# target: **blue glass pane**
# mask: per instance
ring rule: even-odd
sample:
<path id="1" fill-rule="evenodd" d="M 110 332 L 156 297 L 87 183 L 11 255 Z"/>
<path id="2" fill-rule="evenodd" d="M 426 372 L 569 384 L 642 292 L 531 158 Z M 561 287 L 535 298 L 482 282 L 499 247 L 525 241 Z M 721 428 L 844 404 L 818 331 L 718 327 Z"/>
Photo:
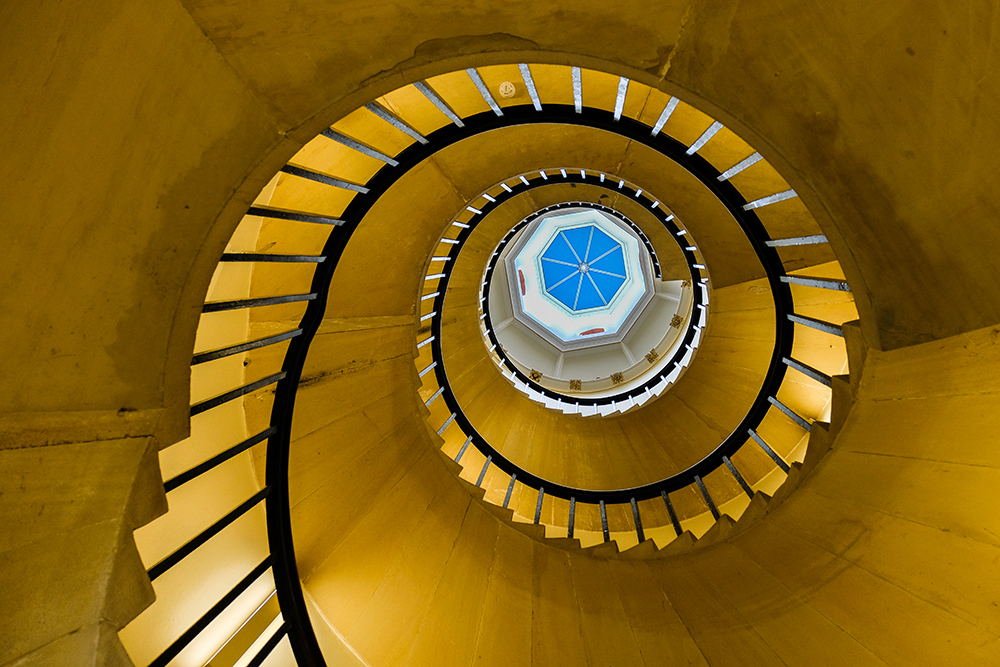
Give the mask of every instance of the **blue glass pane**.
<path id="1" fill-rule="evenodd" d="M 592 269 L 624 277 L 626 273 L 623 252 L 619 245 L 619 248 L 606 255 L 602 258 L 596 261 L 592 262 L 590 266 Z"/>
<path id="2" fill-rule="evenodd" d="M 590 250 L 586 261 L 591 262 L 607 253 L 615 247 L 619 247 L 619 243 L 617 242 L 600 229 L 595 228 L 593 237 L 591 241 Z"/>
<path id="3" fill-rule="evenodd" d="M 580 283 L 581 274 L 577 274 L 575 277 L 571 278 L 557 287 L 548 290 L 551 295 L 570 309 L 573 309 L 577 293 Z"/>
<path id="4" fill-rule="evenodd" d="M 549 289 L 562 281 L 572 274 L 577 273 L 578 269 L 577 266 L 568 266 L 568 265 L 551 261 L 543 257 L 541 264 L 545 288 Z"/>
<path id="5" fill-rule="evenodd" d="M 576 310 L 582 310 L 599 307 L 606 305 L 601 296 L 595 288 L 591 280 L 584 276 L 576 306 Z"/>
<path id="6" fill-rule="evenodd" d="M 587 275 L 593 280 L 604 299 L 610 302 L 624 283 L 624 279 L 610 276 L 591 271 Z"/>
<path id="7" fill-rule="evenodd" d="M 565 230 L 559 235 L 565 237 L 576 252 L 576 256 L 580 258 L 577 262 L 583 261 L 587 253 L 587 249 L 589 245 L 592 231 L 596 230 L 595 226 L 592 225 L 583 227 Z"/>
<path id="8" fill-rule="evenodd" d="M 559 234 L 551 243 L 542 255 L 543 258 L 569 263 L 575 265 L 579 263 L 562 234 Z"/>
<path id="9" fill-rule="evenodd" d="M 621 289 L 626 281 L 624 250 L 620 242 L 597 226 L 593 224 L 559 231 L 543 252 L 540 263 L 544 288 L 550 295 L 572 311 L 583 311 L 607 306 Z M 585 262 L 590 266 L 584 268 L 579 265 Z"/>

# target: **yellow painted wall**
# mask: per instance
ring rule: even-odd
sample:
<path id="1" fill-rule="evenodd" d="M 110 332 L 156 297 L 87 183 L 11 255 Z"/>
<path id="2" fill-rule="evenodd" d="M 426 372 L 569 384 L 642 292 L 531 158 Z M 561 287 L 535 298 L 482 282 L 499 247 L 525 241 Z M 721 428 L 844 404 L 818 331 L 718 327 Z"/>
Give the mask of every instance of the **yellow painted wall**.
<path id="1" fill-rule="evenodd" d="M 849 417 L 833 447 L 808 479 L 772 512 L 733 539 L 686 555 L 645 560 L 607 560 L 571 547 L 568 552 L 523 535 L 469 496 L 435 455 L 408 465 L 406 474 L 388 489 L 346 488 L 328 500 L 334 508 L 356 503 L 371 508 L 365 516 L 347 521 L 327 514 L 326 538 L 333 551 L 308 575 L 306 586 L 331 623 L 369 664 L 533 664 L 663 664 L 675 659 L 710 665 L 747 664 L 992 664 L 999 654 L 995 587 L 989 578 L 989 566 L 1000 554 L 989 490 L 997 485 L 997 462 L 989 453 L 991 419 L 982 422 L 983 406 L 996 403 L 996 383 L 971 370 L 997 358 L 996 331 L 992 328 L 890 353 L 871 352 Z M 379 475 L 371 462 L 360 457 L 340 468 L 345 479 Z M 954 379 L 926 373 L 920 361 L 929 359 L 953 370 Z M 400 457 L 415 444 L 387 437 L 380 445 L 400 452 L 383 456 Z M 965 421 L 964 446 L 952 447 L 951 433 Z M 975 376 L 982 392 L 970 397 L 964 384 Z M 438 648 L 424 653 L 427 641 Z M 942 420 L 949 412 L 958 422 Z"/>
<path id="2" fill-rule="evenodd" d="M 1000 100 L 992 35 L 999 23 L 990 3 L 778 3 L 695 2 L 544 5 L 426 3 L 403 12 L 397 3 L 310 3 L 297 11 L 262 1 L 111 0 L 94 3 L 4 3 L 0 10 L 0 180 L 8 187 L 0 203 L 0 316 L 6 336 L 0 395 L 0 468 L 3 487 L 0 587 L 17 613 L 0 617 L 0 664 L 80 664 L 125 662 L 115 632 L 150 599 L 129 533 L 165 509 L 156 489 L 156 450 L 186 437 L 190 361 L 200 309 L 218 258 L 244 210 L 279 167 L 323 127 L 370 99 L 410 81 L 465 66 L 512 60 L 591 64 L 679 94 L 735 129 L 777 166 L 820 221 L 856 290 L 865 338 L 874 349 L 865 370 L 869 399 L 862 393 L 829 458 L 771 520 L 703 559 L 679 565 L 682 578 L 653 574 L 709 664 L 726 664 L 735 653 L 802 664 L 811 659 L 787 634 L 793 618 L 814 644 L 894 663 L 988 663 L 996 659 L 996 609 L 988 564 L 996 559 L 992 425 L 994 410 L 992 326 L 1000 319 L 996 262 L 998 193 L 992 182 Z M 531 556 L 532 606 L 549 604 L 544 581 L 574 581 L 573 559 L 511 532 L 510 560 Z M 554 630 L 587 626 L 569 612 Z M 733 572 L 746 573 L 747 587 L 725 587 Z M 686 655 L 694 648 L 681 632 L 673 650 Z M 503 592 L 524 608 L 525 587 Z M 480 525 L 452 521 L 456 536 Z M 601 646 L 573 645 L 599 660 Z M 648 628 L 635 643 L 660 641 Z"/>

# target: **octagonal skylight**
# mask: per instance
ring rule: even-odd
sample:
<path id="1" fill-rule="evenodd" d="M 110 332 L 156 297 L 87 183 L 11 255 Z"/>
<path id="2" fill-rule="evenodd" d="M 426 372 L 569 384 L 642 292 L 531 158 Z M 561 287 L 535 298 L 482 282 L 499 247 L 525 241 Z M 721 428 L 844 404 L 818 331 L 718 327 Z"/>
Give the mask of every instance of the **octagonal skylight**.
<path id="1" fill-rule="evenodd" d="M 507 259 L 515 316 L 559 348 L 564 349 L 608 343 L 621 337 L 635 319 L 640 309 L 653 296 L 652 280 L 643 246 L 635 233 L 624 223 L 595 209 L 577 209 L 543 216 L 527 227 Z"/>
<path id="2" fill-rule="evenodd" d="M 544 406 L 565 412 L 568 405 L 576 408 L 566 414 L 604 415 L 625 411 L 663 393 L 684 371 L 700 342 L 698 326 L 694 340 L 686 338 L 691 329 L 681 326 L 693 316 L 697 288 L 677 276 L 686 276 L 684 246 L 692 242 L 685 229 L 683 242 L 655 249 L 638 225 L 620 212 L 597 203 L 566 202 L 537 210 L 517 224 L 499 243 L 484 271 L 481 295 L 480 331 L 493 360 L 515 387 Z M 577 401 L 616 397 L 644 385 L 641 399 L 597 405 Z M 662 280 L 656 268 L 667 266 L 674 279 Z M 660 216 L 675 217 L 658 202 Z M 705 325 L 706 309 L 700 310 L 701 328 Z"/>
<path id="3" fill-rule="evenodd" d="M 623 246 L 595 225 L 591 224 L 562 230 L 553 238 L 541 256 L 541 267 L 545 292 L 572 311 L 576 312 L 608 306 L 619 292 L 627 277 Z"/>

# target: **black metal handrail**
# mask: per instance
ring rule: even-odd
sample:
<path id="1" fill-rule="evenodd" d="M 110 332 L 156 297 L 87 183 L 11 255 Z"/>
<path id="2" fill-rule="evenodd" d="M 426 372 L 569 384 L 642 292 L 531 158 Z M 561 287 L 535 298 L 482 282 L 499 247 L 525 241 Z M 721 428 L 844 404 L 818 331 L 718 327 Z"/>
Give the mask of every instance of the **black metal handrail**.
<path id="1" fill-rule="evenodd" d="M 568 486 L 540 477 L 509 460 L 482 436 L 466 416 L 451 388 L 443 358 L 442 341 L 442 314 L 448 283 L 455 261 L 466 241 L 482 219 L 516 194 L 551 183 L 546 179 L 519 174 L 499 193 L 490 196 L 464 225 L 452 241 L 451 257 L 439 274 L 430 342 L 433 352 L 435 377 L 442 390 L 436 393 L 445 399 L 453 420 L 490 463 L 527 486 L 566 500 L 591 504 L 628 504 L 674 492 L 692 484 L 725 463 L 747 440 L 747 434 L 763 420 L 784 377 L 783 349 L 792 347 L 792 323 L 786 316 L 792 312 L 790 291 L 782 280 L 784 269 L 774 250 L 766 245 L 767 234 L 754 246 L 766 255 L 773 253 L 776 261 L 764 270 L 776 271 L 777 275 L 769 276 L 771 284 L 782 286 L 781 293 L 772 290 L 777 320 L 786 334 L 783 339 L 777 335 L 768 371 L 755 400 L 746 416 L 726 440 L 702 460 L 682 472 L 650 484 L 631 488 L 596 490 Z M 640 395 L 663 378 L 664 374 L 658 374 L 640 386 L 609 397 L 594 398 L 565 396 L 539 385 L 523 374 L 509 359 L 502 355 L 503 364 L 523 383 L 543 395 L 553 399 L 583 405 L 606 405 Z M 628 185 L 628 192 L 670 230 L 675 239 L 679 239 L 677 226 L 673 222 L 673 217 L 653 206 L 655 199 L 645 200 L 637 188 Z M 574 183 L 587 183 L 617 191 L 626 187 L 565 169 L 562 180 Z M 687 262 L 693 281 L 705 280 L 697 258 L 689 246 L 679 244 Z M 505 235 L 499 246 L 510 241 L 527 223 L 548 211 L 543 210 L 523 220 Z M 683 343 L 675 356 L 679 358 L 696 334 L 693 317 L 689 320 Z M 499 250 L 493 254 L 486 272 L 486 283 L 490 281 L 500 254 Z M 500 349 L 489 318 L 488 310 L 484 309 L 491 344 Z M 731 201 L 731 207 L 745 214 L 743 198 L 739 197 Z M 695 289 L 695 307 L 702 305 L 701 290 Z M 717 182 L 718 171 L 707 175 Z M 666 365 L 677 364 L 676 358 Z"/>
<path id="2" fill-rule="evenodd" d="M 223 254 L 222 262 L 278 262 L 316 265 L 308 293 L 205 303 L 203 313 L 304 302 L 301 323 L 292 331 L 197 354 L 193 365 L 288 341 L 281 371 L 192 406 L 193 416 L 274 384 L 274 399 L 269 427 L 165 482 L 165 488 L 172 491 L 260 443 L 267 442 L 265 486 L 150 569 L 151 579 L 167 571 L 263 502 L 271 554 L 164 651 L 152 664 L 166 664 L 258 578 L 270 569 L 284 621 L 250 663 L 259 665 L 286 635 L 299 665 L 326 665 L 310 622 L 297 569 L 291 531 L 288 477 L 288 459 L 295 399 L 309 347 L 324 317 L 332 278 L 349 239 L 374 203 L 408 171 L 440 150 L 472 136 L 505 127 L 538 123 L 570 124 L 609 131 L 651 147 L 684 166 L 720 199 L 744 230 L 765 269 L 775 303 L 776 327 L 775 350 L 762 389 L 740 427 L 706 458 L 678 475 L 644 487 L 604 491 L 573 489 L 537 477 L 511 464 L 473 430 L 450 390 L 441 357 L 440 315 L 453 261 L 445 262 L 444 279 L 435 296 L 433 335 L 418 345 L 431 344 L 435 361 L 420 374 L 434 370 L 444 398 L 453 412 L 438 433 L 456 422 L 469 436 L 455 460 L 459 461 L 471 443 L 487 457 L 477 482 L 481 484 L 491 464 L 511 474 L 504 505 L 508 505 L 516 480 L 539 491 L 534 520 L 538 524 L 545 494 L 570 499 L 569 537 L 573 537 L 576 502 L 599 505 L 605 541 L 610 540 L 606 504 L 630 504 L 639 540 L 645 539 L 637 501 L 662 496 L 678 536 L 682 529 L 667 493 L 696 483 L 714 516 L 719 514 L 701 478 L 721 465 L 727 466 L 748 496 L 752 491 L 728 458 L 750 435 L 784 471 L 789 467 L 754 431 L 765 413 L 773 405 L 808 430 L 808 423 L 777 400 L 775 393 L 787 368 L 820 374 L 790 356 L 795 322 L 834 334 L 839 327 L 793 314 L 789 283 L 848 290 L 845 281 L 785 276 L 775 246 L 820 242 L 817 237 L 771 241 L 753 210 L 761 201 L 747 203 L 731 183 L 693 150 L 664 134 L 657 134 L 665 114 L 654 128 L 616 113 L 583 106 L 578 98 L 573 105 L 541 105 L 533 95 L 533 104 L 499 109 L 460 119 L 423 82 L 415 85 L 453 121 L 426 137 L 399 127 L 404 122 L 382 108 L 370 111 L 418 140 L 395 156 L 385 155 L 359 141 L 328 129 L 323 136 L 385 163 L 366 183 L 358 184 L 288 164 L 281 172 L 357 193 L 339 217 L 260 206 L 250 206 L 246 214 L 286 221 L 323 225 L 331 231 L 320 255 L 276 255 L 252 252 Z M 695 287 L 696 305 L 703 295 L 697 285 L 705 280 L 692 249 L 682 246 Z M 448 258 L 455 259 L 474 224 L 463 229 Z M 595 183 L 584 174 L 562 173 L 565 181 Z M 527 387 L 535 384 L 508 361 L 506 365 Z M 639 231 L 659 276 L 659 265 L 648 239 Z M 548 180 L 539 173 L 524 184 L 534 188 Z M 690 344 L 695 334 L 691 317 L 683 344 Z M 633 188 L 627 191 L 649 210 L 651 205 Z M 497 205 L 495 201 L 475 214 L 481 218 Z M 670 219 L 656 215 L 670 229 Z M 642 387 L 622 394 L 635 396 Z M 496 264 L 491 261 L 489 278 Z"/>
<path id="3" fill-rule="evenodd" d="M 520 107 L 505 110 L 504 118 L 516 123 L 515 111 L 538 121 L 573 123 L 615 131 L 658 150 L 683 166 L 700 180 L 728 209 L 745 233 L 765 271 L 775 305 L 775 341 L 770 363 L 758 394 L 743 420 L 723 442 L 705 458 L 682 472 L 654 483 L 626 489 L 595 490 L 570 487 L 539 477 L 508 460 L 479 434 L 466 417 L 450 389 L 441 349 L 440 315 L 453 260 L 443 268 L 435 304 L 431 343 L 436 363 L 435 374 L 449 408 L 463 432 L 472 436 L 472 444 L 495 465 L 508 475 L 515 475 L 525 485 L 564 499 L 592 503 L 622 504 L 648 499 L 686 487 L 725 464 L 723 457 L 729 458 L 746 443 L 748 433 L 757 427 L 766 415 L 781 384 L 787 367 L 783 359 L 789 356 L 792 345 L 794 323 L 788 317 L 794 310 L 782 262 L 775 249 L 767 243 L 771 240 L 754 210 L 730 182 L 719 180 L 720 172 L 696 153 L 689 153 L 686 146 L 666 135 L 651 136 L 648 126 L 630 119 L 613 120 L 608 112 L 586 108 L 578 114 L 569 107 L 546 106 L 546 112 L 530 111 Z M 487 214 L 516 191 L 548 184 L 540 175 L 529 179 L 524 175 L 515 183 L 483 205 L 456 237 L 451 257 L 455 257 L 479 217 Z M 507 360 L 505 364 L 523 383 L 542 394 L 558 400 L 566 398 L 533 382 Z M 474 131 L 477 119 L 489 124 L 497 123 L 497 117 L 485 113 L 465 120 L 467 130 Z M 682 248 L 695 280 L 702 280 L 692 251 Z M 581 404 L 608 404 L 611 399 L 573 398 Z M 566 173 L 564 181 L 587 182 L 586 175 Z M 647 385 L 624 392 L 622 398 L 636 396 L 645 391 Z M 634 197 L 639 201 L 655 212 L 641 197 Z M 488 277 L 498 256 L 491 261 Z M 588 183 L 601 185 L 600 181 L 592 179 Z M 489 325 L 492 343 L 497 343 Z M 694 336 L 690 326 L 685 336 Z M 508 234 L 508 240 L 516 233 L 516 229 Z M 658 216 L 662 223 L 667 216 Z"/>
<path id="4" fill-rule="evenodd" d="M 787 366 L 779 361 L 791 351 L 792 323 L 785 315 L 792 311 L 789 288 L 778 279 L 784 274 L 776 250 L 765 245 L 768 237 L 753 211 L 742 209 L 745 201 L 731 183 L 717 180 L 719 172 L 700 156 L 685 154 L 687 147 L 666 135 L 651 136 L 647 125 L 625 117 L 616 119 L 612 113 L 584 106 L 578 114 L 571 105 L 545 105 L 544 112 L 530 106 L 505 108 L 502 116 L 486 112 L 452 123 L 427 136 L 427 143 L 413 143 L 389 161 L 362 186 L 353 187 L 358 193 L 338 219 L 253 207 L 248 214 L 329 225 L 332 231 L 320 255 L 327 259 L 316 266 L 305 312 L 299 327 L 303 334 L 290 339 L 282 368 L 286 376 L 277 383 L 271 421 L 275 432 L 267 441 L 266 485 L 273 490 L 266 500 L 268 535 L 274 557 L 273 571 L 280 608 L 288 623 L 287 634 L 299 664 L 325 665 L 310 623 L 296 567 L 291 531 L 288 489 L 288 457 L 295 398 L 308 350 L 324 316 L 331 281 L 349 239 L 371 207 L 403 174 L 438 151 L 463 139 L 504 127 L 543 123 L 579 125 L 613 132 L 652 147 L 681 163 L 724 203 L 745 230 L 764 266 L 777 304 L 775 356 L 763 385 L 777 388 Z M 473 437 L 475 444 L 490 457 L 493 464 L 508 470 L 520 482 L 544 488 L 544 493 L 583 502 L 606 503 L 630 503 L 679 489 L 723 464 L 723 459 L 741 445 L 735 433 L 705 459 L 681 474 L 644 487 L 603 492 L 569 488 L 545 481 L 515 467 L 479 438 Z M 768 392 L 762 391 L 744 421 L 757 424 L 770 405 Z M 746 428 L 738 431 L 745 440 Z"/>
<path id="5" fill-rule="evenodd" d="M 779 278 L 784 273 L 776 251 L 764 244 L 769 239 L 755 212 L 741 208 L 746 201 L 729 181 L 718 181 L 719 172 L 700 156 L 686 154 L 687 147 L 663 133 L 652 137 L 648 126 L 625 117 L 616 120 L 611 112 L 585 107 L 578 114 L 571 105 L 545 105 L 543 112 L 529 106 L 505 108 L 502 117 L 488 111 L 449 124 L 427 136 L 427 143 L 412 143 L 371 177 L 363 186 L 368 192 L 357 194 L 334 225 L 321 255 L 328 259 L 316 267 L 310 292 L 318 296 L 308 302 L 300 327 L 304 333 L 290 340 L 283 367 L 286 377 L 277 384 L 271 422 L 278 432 L 268 440 L 266 481 L 274 490 L 266 501 L 269 538 L 277 558 L 273 568 L 280 607 L 291 623 L 289 638 L 299 664 L 325 665 L 310 624 L 294 559 L 287 485 L 288 455 L 296 393 L 309 346 L 317 332 L 325 312 L 330 284 L 348 240 L 376 201 L 409 170 L 438 151 L 467 138 L 504 127 L 543 123 L 578 125 L 616 133 L 653 148 L 683 164 L 721 200 L 745 229 L 753 230 L 747 235 L 766 268 L 772 293 L 782 306 L 777 308 L 775 358 L 768 370 L 764 385 L 777 388 L 787 366 L 779 361 L 791 351 L 792 323 L 784 314 L 791 311 L 790 290 Z M 723 464 L 721 456 L 734 452 L 742 443 L 734 434 L 708 457 L 680 475 L 643 487 L 606 493 L 576 489 L 553 484 L 518 469 L 496 452 L 491 461 L 529 485 L 545 486 L 546 493 L 583 502 L 630 502 L 660 495 L 687 485 L 695 474 L 703 476 Z M 758 423 L 770 405 L 763 391 L 748 413 L 747 422 Z M 489 444 L 474 437 L 475 445 L 490 456 L 495 452 Z M 255 207 L 252 213 L 284 217 L 288 215 Z"/>

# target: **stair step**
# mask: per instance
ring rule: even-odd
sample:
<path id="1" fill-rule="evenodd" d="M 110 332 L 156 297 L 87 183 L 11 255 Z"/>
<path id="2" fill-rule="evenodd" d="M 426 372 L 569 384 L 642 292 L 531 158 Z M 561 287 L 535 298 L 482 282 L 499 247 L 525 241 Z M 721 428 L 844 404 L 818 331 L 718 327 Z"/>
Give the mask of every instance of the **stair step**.
<path id="1" fill-rule="evenodd" d="M 461 485 L 474 497 L 478 500 L 483 501 L 485 496 L 485 489 L 463 479 L 459 478 Z"/>
<path id="2" fill-rule="evenodd" d="M 746 509 L 737 522 L 738 527 L 743 528 L 760 520 L 768 513 L 769 505 L 771 498 L 768 494 L 758 491 L 754 495 Z"/>
<path id="3" fill-rule="evenodd" d="M 564 537 L 562 538 L 547 538 L 544 543 L 569 551 L 583 551 L 579 539 Z"/>
<path id="4" fill-rule="evenodd" d="M 618 545 L 616 541 L 612 540 L 612 541 L 598 544 L 581 550 L 583 554 L 593 557 L 602 558 L 608 558 L 616 556 L 620 553 Z"/>
<path id="5" fill-rule="evenodd" d="M 545 535 L 545 526 L 540 524 L 524 523 L 511 520 L 510 525 L 521 532 L 538 541 L 547 542 Z"/>
<path id="6" fill-rule="evenodd" d="M 841 429 L 853 404 L 854 397 L 851 387 L 851 380 L 849 375 L 836 375 L 831 378 L 832 390 L 832 404 L 830 428 L 831 433 L 834 437 Z"/>
<path id="7" fill-rule="evenodd" d="M 718 520 L 698 539 L 697 546 L 702 547 L 721 542 L 728 538 L 734 531 L 735 522 L 728 514 L 722 514 Z"/>
<path id="8" fill-rule="evenodd" d="M 770 502 L 771 507 L 775 507 L 786 500 L 789 496 L 798 486 L 801 480 L 801 474 L 802 464 L 797 462 L 791 464 L 786 480 L 778 488 L 775 492 Z"/>
<path id="9" fill-rule="evenodd" d="M 514 514 L 512 510 L 486 501 L 485 507 L 493 514 L 502 520 L 509 523 L 514 523 L 513 518 Z"/>
<path id="10" fill-rule="evenodd" d="M 807 476 L 816 466 L 829 450 L 832 444 L 834 437 L 829 423 L 821 422 L 814 422 L 811 427 L 808 444 L 805 456 L 801 466 L 801 473 L 803 477 Z"/>
<path id="11" fill-rule="evenodd" d="M 658 554 L 662 556 L 669 556 L 687 552 L 697 543 L 697 538 L 689 531 L 684 531 L 681 535 L 659 550 Z"/>
<path id="12" fill-rule="evenodd" d="M 456 462 L 440 449 L 436 449 L 446 466 L 457 478 L 465 468 L 461 464 Z"/>
<path id="13" fill-rule="evenodd" d="M 497 518 L 534 539 L 567 551 L 579 550 L 583 554 L 597 558 L 641 559 L 679 554 L 728 540 L 763 517 L 790 495 L 821 461 L 850 412 L 867 352 L 857 321 L 843 324 L 851 375 L 831 376 L 832 404 L 830 423 L 814 422 L 802 463 L 792 463 L 787 475 L 771 496 L 757 492 L 738 520 L 724 514 L 698 539 L 688 530 L 659 550 L 653 540 L 647 540 L 622 551 L 618 541 L 614 540 L 583 549 L 578 539 L 561 537 L 548 539 L 545 535 L 545 526 L 514 520 L 515 513 L 485 500 L 486 490 L 465 479 L 461 481 L 470 494 L 484 503 Z M 494 431 L 509 433 L 509 411 L 502 409 L 492 398 L 492 390 L 509 381 L 493 374 L 482 386 L 471 409 L 481 421 L 494 425 Z M 618 406 L 590 407 L 560 404 L 537 393 L 527 392 L 531 405 L 541 404 L 567 414 L 592 415 L 625 412 L 645 402 L 641 400 Z M 697 396 L 728 395 L 728 386 L 714 377 L 703 378 L 695 371 L 687 393 L 694 391 Z M 457 464 L 443 452 L 439 452 L 451 473 L 460 477 L 475 462 L 466 461 L 466 465 Z M 724 359 L 705 357 L 710 369 L 728 362 Z M 427 423 L 428 431 L 439 447 L 445 440 L 437 435 L 434 427 Z M 691 358 L 689 354 L 682 363 L 685 367 Z M 507 416 L 498 422 L 497 413 Z"/>
<path id="14" fill-rule="evenodd" d="M 848 365 L 850 371 L 852 395 L 856 395 L 861 382 L 869 348 L 864 340 L 859 320 L 854 320 L 841 325 L 842 331 L 847 349 Z"/>
<path id="15" fill-rule="evenodd" d="M 646 559 L 654 556 L 657 552 L 657 548 L 655 543 L 652 539 L 648 539 L 620 553 L 618 557 L 621 559 L 632 560 Z"/>

